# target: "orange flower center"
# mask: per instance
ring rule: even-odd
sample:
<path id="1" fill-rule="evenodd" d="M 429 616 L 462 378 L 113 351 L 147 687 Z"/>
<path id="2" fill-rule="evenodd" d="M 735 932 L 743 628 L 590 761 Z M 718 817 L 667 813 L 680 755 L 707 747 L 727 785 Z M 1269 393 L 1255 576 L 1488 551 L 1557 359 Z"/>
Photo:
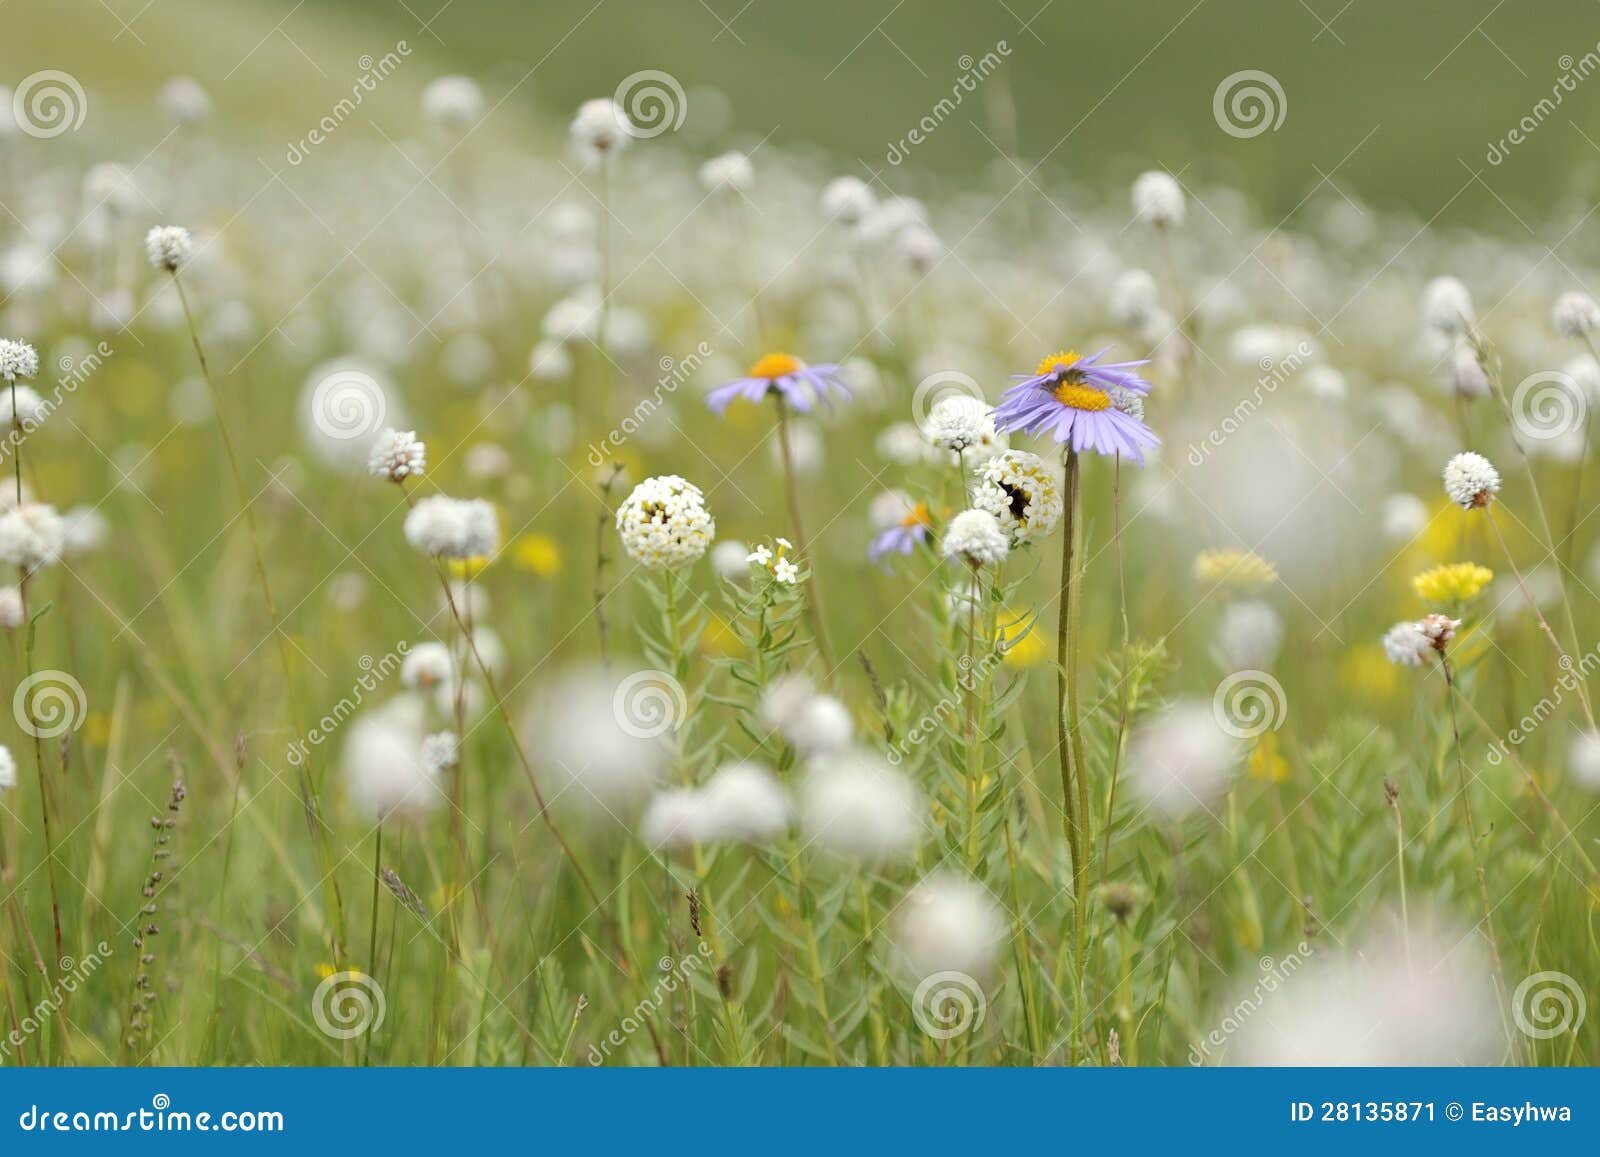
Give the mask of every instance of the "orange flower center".
<path id="1" fill-rule="evenodd" d="M 927 525 L 932 521 L 926 502 L 919 502 L 902 520 L 901 526 L 908 529 L 921 525 Z"/>
<path id="2" fill-rule="evenodd" d="M 1077 385 L 1068 381 L 1056 386 L 1052 392 L 1056 400 L 1067 407 L 1083 411 L 1099 412 L 1108 409 L 1111 403 L 1109 395 L 1103 391 L 1092 387 Z"/>
<path id="3" fill-rule="evenodd" d="M 774 380 L 795 373 L 803 367 L 799 359 L 786 353 L 777 352 L 764 355 L 750 369 L 750 377 Z"/>

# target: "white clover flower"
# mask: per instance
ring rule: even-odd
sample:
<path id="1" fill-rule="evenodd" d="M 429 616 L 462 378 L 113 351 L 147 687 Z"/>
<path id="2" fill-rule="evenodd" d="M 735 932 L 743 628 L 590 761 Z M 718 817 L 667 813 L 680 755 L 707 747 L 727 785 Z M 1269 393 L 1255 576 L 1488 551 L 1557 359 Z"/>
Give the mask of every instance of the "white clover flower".
<path id="1" fill-rule="evenodd" d="M 991 975 L 1004 940 L 1006 926 L 1002 910 L 986 888 L 971 879 L 941 870 L 919 881 L 907 895 L 896 914 L 896 949 L 911 979 L 917 980 L 941 972 L 960 972 L 978 981 Z"/>
<path id="2" fill-rule="evenodd" d="M 996 435 L 990 407 L 984 400 L 965 394 L 952 394 L 940 399 L 933 407 L 925 421 L 923 429 L 925 437 L 936 447 L 959 453 Z"/>
<path id="3" fill-rule="evenodd" d="M 192 237 L 186 227 L 170 226 L 154 226 L 146 233 L 145 246 L 148 259 L 154 269 L 175 272 L 190 259 L 193 249 Z"/>
<path id="4" fill-rule="evenodd" d="M 711 817 L 710 838 L 757 844 L 772 839 L 787 829 L 790 817 L 790 804 L 786 792 L 771 771 L 758 764 L 740 761 L 720 768 L 705 784 L 703 795 Z"/>
<path id="5" fill-rule="evenodd" d="M 1448 460 L 1443 472 L 1444 488 L 1451 501 L 1466 510 L 1487 506 L 1500 489 L 1501 480 L 1497 470 L 1485 457 L 1473 452 L 1460 452 Z"/>
<path id="6" fill-rule="evenodd" d="M 0 390 L 0 430 L 14 427 L 31 429 L 43 422 L 50 412 L 40 395 L 30 387 L 14 385 Z"/>
<path id="7" fill-rule="evenodd" d="M 486 500 L 453 498 L 443 495 L 431 495 L 418 500 L 408 513 L 404 523 L 404 535 L 414 548 L 431 556 L 454 559 L 484 558 L 494 555 L 499 543 L 498 519 L 494 506 Z"/>
<path id="8" fill-rule="evenodd" d="M 0 587 L 0 629 L 11 631 L 20 627 L 25 619 L 24 602 L 19 588 L 14 585 Z"/>
<path id="9" fill-rule="evenodd" d="M 1162 227 L 1182 225 L 1186 215 L 1186 199 L 1181 185 L 1168 173 L 1161 171 L 1147 171 L 1136 178 L 1131 191 L 1131 200 L 1136 216 L 1145 222 Z"/>
<path id="10" fill-rule="evenodd" d="M 1454 277 L 1443 276 L 1432 279 L 1424 288 L 1421 307 L 1422 320 L 1427 327 L 1445 336 L 1460 336 L 1471 326 L 1475 317 L 1471 295 L 1463 283 Z"/>
<path id="11" fill-rule="evenodd" d="M 472 127 L 482 118 L 485 103 L 482 90 L 476 81 L 467 76 L 451 75 L 436 78 L 424 88 L 421 98 L 422 112 L 427 119 L 442 128 L 456 133 Z"/>
<path id="12" fill-rule="evenodd" d="M 974 567 L 999 565 L 1009 555 L 1010 543 L 998 520 L 988 510 L 970 509 L 957 514 L 947 525 L 940 546 L 940 553 L 946 558 L 962 560 Z"/>
<path id="13" fill-rule="evenodd" d="M 814 762 L 805 773 L 800 792 L 801 825 L 808 839 L 836 854 L 874 860 L 905 857 L 914 849 L 924 820 L 925 804 L 914 783 L 875 754 L 851 749 Z"/>
<path id="14" fill-rule="evenodd" d="M 1224 794 L 1243 755 L 1243 747 L 1219 725 L 1212 704 L 1183 699 L 1135 729 L 1129 743 L 1127 765 L 1129 787 L 1156 812 L 1169 818 L 1179 818 L 1194 810 L 1205 807 Z"/>
<path id="15" fill-rule="evenodd" d="M 712 193 L 725 191 L 741 193 L 750 190 L 754 181 L 754 171 L 750 159 L 742 152 L 730 151 L 706 161 L 699 169 L 698 176 L 700 185 Z"/>
<path id="16" fill-rule="evenodd" d="M 0 745 L 0 790 L 7 790 L 15 788 L 17 784 L 17 764 L 8 747 Z"/>
<path id="17" fill-rule="evenodd" d="M 820 198 L 822 215 L 846 225 L 858 225 L 876 206 L 876 198 L 871 189 L 865 182 L 853 176 L 841 176 L 830 181 L 823 189 Z"/>
<path id="18" fill-rule="evenodd" d="M 1401 666 L 1418 667 L 1435 652 L 1433 642 L 1424 632 L 1417 621 L 1405 621 L 1396 624 L 1384 635 L 1382 643 L 1385 654 L 1390 662 Z"/>
<path id="19" fill-rule="evenodd" d="M 1574 780 L 1581 786 L 1590 790 L 1600 790 L 1600 732 L 1587 730 L 1578 733 L 1571 742 L 1568 754 L 1568 768 Z"/>
<path id="20" fill-rule="evenodd" d="M 65 546 L 66 527 L 63 520 L 52 505 L 25 500 L 21 505 L 12 507 L 0 514 L 0 561 L 31 572 L 58 562 Z"/>
<path id="21" fill-rule="evenodd" d="M 425 707 L 420 699 L 408 693 L 353 720 L 346 729 L 341 761 L 352 805 L 369 820 L 420 819 L 438 807 L 444 800 L 437 770 L 426 765 L 423 758 Z"/>
<path id="22" fill-rule="evenodd" d="M 1576 291 L 1561 293 L 1552 306 L 1552 320 L 1557 333 L 1571 337 L 1585 337 L 1600 329 L 1600 305 L 1589 294 Z"/>
<path id="23" fill-rule="evenodd" d="M 701 489 L 675 474 L 644 479 L 617 509 L 616 527 L 629 557 L 650 569 L 675 568 L 693 564 L 706 552 L 715 533 L 715 522 L 707 510 Z"/>
<path id="24" fill-rule="evenodd" d="M 398 484 L 409 477 L 421 477 L 426 463 L 425 444 L 416 438 L 414 431 L 402 431 L 387 427 L 375 441 L 368 460 L 368 473 L 375 477 L 386 478 Z"/>
<path id="25" fill-rule="evenodd" d="M 23 379 L 31 379 L 37 374 L 39 366 L 38 356 L 33 346 L 26 342 L 17 340 L 0 338 L 0 379 L 9 385 Z"/>
<path id="26" fill-rule="evenodd" d="M 598 98 L 583 102 L 570 124 L 569 135 L 578 155 L 588 161 L 595 161 L 606 155 L 626 148 L 631 139 L 631 123 L 625 110 L 612 98 Z"/>
<path id="27" fill-rule="evenodd" d="M 985 463 L 977 473 L 972 494 L 974 507 L 992 514 L 1013 545 L 1022 545 L 1045 537 L 1055 529 L 1063 514 L 1063 501 L 1053 468 L 1040 457 L 1026 451 L 1008 450 Z"/>
<path id="28" fill-rule="evenodd" d="M 163 84 L 158 94 L 158 104 L 165 116 L 174 124 L 188 126 L 199 124 L 209 118 L 212 110 L 212 101 L 204 87 L 191 76 L 179 75 L 171 78 Z"/>

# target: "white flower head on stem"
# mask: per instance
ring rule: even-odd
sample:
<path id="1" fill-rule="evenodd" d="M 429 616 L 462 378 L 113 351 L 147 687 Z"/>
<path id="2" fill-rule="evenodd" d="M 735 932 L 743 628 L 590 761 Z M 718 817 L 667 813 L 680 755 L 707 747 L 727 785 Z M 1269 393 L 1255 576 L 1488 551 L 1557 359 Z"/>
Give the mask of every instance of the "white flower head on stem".
<path id="1" fill-rule="evenodd" d="M 371 475 L 399 483 L 408 478 L 422 476 L 426 463 L 425 444 L 415 437 L 415 431 L 404 431 L 388 428 L 379 435 L 374 444 L 368 462 L 368 470 Z"/>
<path id="2" fill-rule="evenodd" d="M 419 551 L 434 557 L 462 560 L 491 557 L 499 547 L 498 520 L 494 506 L 486 500 L 453 498 L 443 495 L 431 495 L 417 501 L 405 518 L 404 529 L 407 540 Z"/>
<path id="3" fill-rule="evenodd" d="M 10 384 L 25 379 L 31 379 L 37 374 L 39 366 L 38 356 L 33 346 L 27 342 L 0 338 L 0 381 Z"/>
<path id="4" fill-rule="evenodd" d="M 993 515 L 1012 546 L 1019 546 L 1042 538 L 1053 532 L 1063 515 L 1064 507 L 1055 469 L 1040 457 L 1027 451 L 1009 450 L 988 460 L 979 470 L 973 486 L 972 499 L 974 507 Z"/>
<path id="5" fill-rule="evenodd" d="M 1501 483 L 1500 475 L 1493 465 L 1482 455 L 1469 451 L 1456 454 L 1447 463 L 1443 472 L 1444 488 L 1451 501 L 1466 510 L 1487 507 L 1499 490 Z"/>
<path id="6" fill-rule="evenodd" d="M 146 233 L 145 246 L 148 259 L 154 269 L 174 273 L 190 259 L 193 249 L 192 237 L 188 230 L 180 226 L 154 226 Z"/>
<path id="7" fill-rule="evenodd" d="M 993 566 L 1003 562 L 1009 553 L 1009 542 L 995 516 L 984 509 L 969 509 L 958 514 L 951 520 L 945 531 L 940 549 L 945 558 L 959 559 L 974 567 Z"/>
<path id="8" fill-rule="evenodd" d="M 700 488 L 675 475 L 663 475 L 646 479 L 637 485 L 617 510 L 615 524 L 624 547 L 631 558 L 650 569 L 672 569 L 693 564 L 706 552 L 715 534 L 715 522 L 707 509 Z"/>

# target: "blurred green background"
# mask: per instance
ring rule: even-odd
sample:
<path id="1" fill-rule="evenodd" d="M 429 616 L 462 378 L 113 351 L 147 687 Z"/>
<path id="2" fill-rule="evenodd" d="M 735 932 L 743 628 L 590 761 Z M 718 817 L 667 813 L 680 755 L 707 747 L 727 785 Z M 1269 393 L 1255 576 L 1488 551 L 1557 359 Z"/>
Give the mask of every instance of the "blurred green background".
<path id="1" fill-rule="evenodd" d="M 641 69 L 665 69 L 692 93 L 688 143 L 707 149 L 762 140 L 820 145 L 846 170 L 870 168 L 897 190 L 934 178 L 972 179 L 1000 160 L 994 101 L 1014 101 L 1017 149 L 1029 165 L 1041 160 L 1050 189 L 1075 179 L 1108 189 L 1154 164 L 1197 178 L 1236 181 L 1273 216 L 1287 212 L 1327 174 L 1344 191 L 1385 207 L 1408 206 L 1418 217 L 1537 232 L 1542 216 L 1586 211 L 1600 171 L 1600 78 L 1577 79 L 1556 110 L 1499 166 L 1485 161 L 1491 143 L 1502 139 L 1589 51 L 1600 57 L 1600 6 L 1589 0 L 1210 0 L 357 0 L 6 0 L 0 7 L 0 83 L 12 84 L 39 68 L 61 68 L 79 77 L 94 98 L 92 127 L 117 129 L 117 119 L 145 109 L 161 77 L 188 71 L 208 85 L 236 135 L 264 150 L 348 91 L 362 53 L 379 54 L 404 37 L 414 53 L 372 112 L 393 136 L 426 79 L 450 71 L 472 72 L 500 100 L 490 131 L 515 133 L 539 118 L 556 127 L 582 99 L 611 92 L 622 77 Z M 1276 76 L 1288 102 L 1282 127 L 1252 139 L 1230 138 L 1213 121 L 1212 96 L 1222 78 L 1247 68 Z M 981 58 L 1003 40 L 1011 51 L 1001 70 L 898 169 L 885 163 L 886 150 L 953 88 L 965 57 Z"/>

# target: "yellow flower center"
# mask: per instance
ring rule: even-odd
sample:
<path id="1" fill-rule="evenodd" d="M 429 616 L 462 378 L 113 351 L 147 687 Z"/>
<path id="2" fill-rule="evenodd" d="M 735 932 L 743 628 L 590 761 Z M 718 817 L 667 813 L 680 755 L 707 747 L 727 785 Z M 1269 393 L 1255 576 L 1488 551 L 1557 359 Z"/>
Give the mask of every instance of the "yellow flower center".
<path id="1" fill-rule="evenodd" d="M 795 373 L 803 367 L 799 359 L 786 353 L 777 352 L 764 355 L 750 369 L 750 377 L 772 380 Z"/>
<path id="2" fill-rule="evenodd" d="M 1064 351 L 1059 351 L 1042 359 L 1036 368 L 1036 375 L 1042 376 L 1060 371 L 1070 371 L 1082 358 L 1074 348 Z"/>
<path id="3" fill-rule="evenodd" d="M 1063 382 L 1051 391 L 1056 400 L 1066 407 L 1084 411 L 1104 411 L 1111 405 L 1109 395 L 1103 391 L 1092 387 L 1077 385 L 1070 382 Z"/>

